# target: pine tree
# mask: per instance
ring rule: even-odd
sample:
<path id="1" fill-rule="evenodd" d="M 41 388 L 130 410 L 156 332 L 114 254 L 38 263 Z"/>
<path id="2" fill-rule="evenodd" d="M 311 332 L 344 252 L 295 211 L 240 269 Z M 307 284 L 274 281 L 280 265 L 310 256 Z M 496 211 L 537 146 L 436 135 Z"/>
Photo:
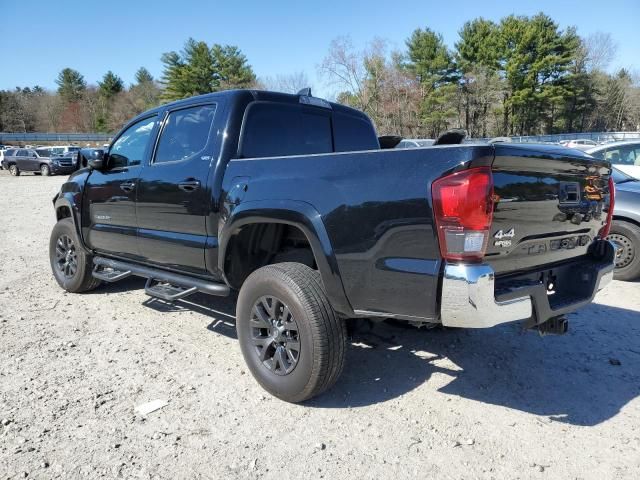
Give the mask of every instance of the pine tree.
<path id="1" fill-rule="evenodd" d="M 104 98 L 108 100 L 112 99 L 114 96 L 123 91 L 124 85 L 122 79 L 111 71 L 108 71 L 103 77 L 102 81 L 98 82 L 99 90 L 100 95 Z"/>
<path id="2" fill-rule="evenodd" d="M 205 42 L 189 38 L 180 54 L 174 51 L 163 54 L 162 59 L 164 69 L 161 83 L 164 88 L 162 95 L 163 100 L 169 101 L 196 95 L 218 91 L 223 89 L 248 87 L 255 82 L 255 76 L 245 57 L 236 46 L 223 46 L 215 44 L 210 49 Z"/>
<path id="3" fill-rule="evenodd" d="M 452 56 L 445 44 L 441 35 L 429 29 L 416 29 L 406 42 L 409 61 L 405 66 L 415 77 L 420 83 L 422 92 L 421 119 L 426 128 L 429 136 L 435 137 L 450 127 L 451 120 L 455 117 L 456 111 L 454 106 L 457 89 L 457 73 Z"/>
<path id="4" fill-rule="evenodd" d="M 86 89 L 86 82 L 81 74 L 76 70 L 69 68 L 64 68 L 59 74 L 56 80 L 56 84 L 58 85 L 58 94 L 67 102 L 72 102 L 77 101 L 81 98 L 83 93 Z"/>
<path id="5" fill-rule="evenodd" d="M 246 58 L 237 47 L 228 45 L 222 45 L 214 44 L 211 50 L 215 75 L 214 85 L 217 90 L 236 88 L 245 88 L 249 87 L 256 81 L 256 77 L 252 69 L 248 64 Z"/>
<path id="6" fill-rule="evenodd" d="M 141 85 L 146 83 L 150 83 L 154 81 L 154 78 L 150 73 L 145 67 L 140 67 L 137 71 L 135 75 L 136 84 Z"/>

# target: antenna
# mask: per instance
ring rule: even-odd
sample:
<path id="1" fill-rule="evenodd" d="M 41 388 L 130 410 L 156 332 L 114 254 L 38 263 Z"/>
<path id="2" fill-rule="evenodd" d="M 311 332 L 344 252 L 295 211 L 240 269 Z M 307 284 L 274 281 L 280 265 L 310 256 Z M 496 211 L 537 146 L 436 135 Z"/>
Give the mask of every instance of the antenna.
<path id="1" fill-rule="evenodd" d="M 298 91 L 297 95 L 306 96 L 312 96 L 311 89 L 310 87 L 306 87 L 308 88 L 304 88 L 299 91 Z"/>

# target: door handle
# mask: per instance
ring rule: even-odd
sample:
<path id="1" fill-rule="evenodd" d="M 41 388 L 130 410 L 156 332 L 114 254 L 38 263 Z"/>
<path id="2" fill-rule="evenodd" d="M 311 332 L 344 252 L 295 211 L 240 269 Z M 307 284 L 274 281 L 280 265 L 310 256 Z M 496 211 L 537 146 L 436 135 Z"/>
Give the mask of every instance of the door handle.
<path id="1" fill-rule="evenodd" d="M 120 183 L 120 188 L 124 191 L 126 192 L 130 192 L 134 189 L 135 185 L 135 183 L 131 182 L 125 182 L 121 184 Z"/>
<path id="2" fill-rule="evenodd" d="M 190 180 L 192 181 L 187 181 L 181 182 L 178 184 L 178 188 L 186 192 L 192 192 L 196 190 L 201 186 L 200 181 L 196 180 Z"/>

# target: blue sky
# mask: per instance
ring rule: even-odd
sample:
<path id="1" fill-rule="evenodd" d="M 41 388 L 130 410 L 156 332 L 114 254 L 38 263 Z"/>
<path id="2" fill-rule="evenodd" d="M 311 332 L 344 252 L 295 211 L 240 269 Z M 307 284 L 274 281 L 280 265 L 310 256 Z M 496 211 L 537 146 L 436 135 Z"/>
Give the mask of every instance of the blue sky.
<path id="1" fill-rule="evenodd" d="M 145 65 L 155 77 L 160 77 L 162 69 L 160 57 L 163 52 L 180 49 L 189 36 L 212 43 L 234 44 L 240 47 L 259 77 L 305 71 L 316 93 L 330 95 L 330 91 L 317 76 L 317 67 L 327 52 L 330 41 L 337 36 L 348 35 L 359 48 L 375 37 L 386 39 L 392 49 L 402 49 L 405 40 L 415 28 L 427 26 L 441 33 L 449 47 L 455 43 L 458 31 L 465 21 L 481 16 L 496 20 L 513 13 L 531 15 L 543 10 L 564 28 L 573 24 L 583 36 L 599 31 L 610 32 L 618 46 L 617 56 L 612 68 L 623 66 L 640 71 L 640 0 L 530 1 L 412 1 L 366 0 L 356 1 L 273 1 L 233 0 L 201 2 L 188 0 L 145 2 L 133 0 L 87 1 L 56 1 L 0 0 L 0 57 L 3 66 L 0 70 L 0 90 L 37 84 L 54 89 L 56 75 L 62 68 L 71 67 L 80 71 L 88 82 L 95 84 L 109 68 L 130 84 L 137 68 Z"/>

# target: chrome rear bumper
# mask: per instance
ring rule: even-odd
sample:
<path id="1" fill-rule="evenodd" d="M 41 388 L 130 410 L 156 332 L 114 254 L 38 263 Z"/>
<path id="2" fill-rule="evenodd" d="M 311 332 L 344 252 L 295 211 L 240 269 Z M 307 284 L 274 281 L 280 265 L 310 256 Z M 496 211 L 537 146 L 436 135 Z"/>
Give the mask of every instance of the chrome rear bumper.
<path id="1" fill-rule="evenodd" d="M 471 328 L 487 328 L 503 323 L 531 318 L 533 311 L 531 298 L 529 295 L 503 302 L 496 302 L 495 297 L 495 275 L 493 269 L 488 265 L 447 264 L 445 267 L 442 290 L 441 309 L 441 319 L 444 326 Z"/>
<path id="2" fill-rule="evenodd" d="M 582 267 L 570 265 L 563 268 L 572 270 L 570 274 L 582 288 L 581 294 L 572 301 L 556 305 L 550 303 L 546 287 L 541 283 L 533 284 L 520 288 L 513 288 L 508 294 L 499 296 L 504 300 L 496 299 L 496 280 L 494 270 L 488 264 L 478 264 L 470 265 L 445 263 L 441 302 L 441 320 L 443 325 L 452 327 L 475 328 L 486 328 L 509 322 L 534 318 L 535 324 L 539 324 L 553 317 L 573 311 L 591 302 L 596 293 L 610 283 L 613 276 L 615 250 L 609 241 L 602 245 L 604 252 L 602 259 L 581 263 Z"/>

